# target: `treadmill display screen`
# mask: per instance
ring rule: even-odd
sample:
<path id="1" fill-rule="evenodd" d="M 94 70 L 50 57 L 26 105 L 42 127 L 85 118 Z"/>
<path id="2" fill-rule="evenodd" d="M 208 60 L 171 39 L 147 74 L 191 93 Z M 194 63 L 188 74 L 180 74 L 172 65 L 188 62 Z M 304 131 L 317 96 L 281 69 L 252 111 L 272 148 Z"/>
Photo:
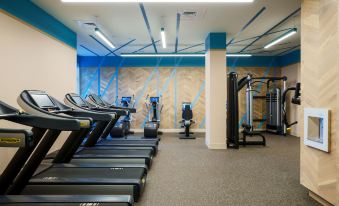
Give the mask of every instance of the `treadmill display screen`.
<path id="1" fill-rule="evenodd" d="M 189 110 L 192 110 L 192 105 L 188 103 L 185 103 L 181 106 L 183 106 L 182 110 L 187 110 L 185 109 Z"/>
<path id="2" fill-rule="evenodd" d="M 159 97 L 150 97 L 150 102 L 153 103 L 159 103 Z"/>
<path id="3" fill-rule="evenodd" d="M 38 106 L 41 108 L 53 108 L 57 107 L 55 105 L 49 97 L 48 95 L 44 94 L 31 94 L 31 96 L 37 105 Z"/>
<path id="4" fill-rule="evenodd" d="M 86 102 L 84 102 L 82 98 L 78 96 L 72 96 L 72 98 L 77 105 L 82 107 L 86 107 L 87 106 Z"/>
<path id="5" fill-rule="evenodd" d="M 121 100 L 121 102 L 125 102 L 130 103 L 131 101 L 131 97 L 122 97 Z"/>
<path id="6" fill-rule="evenodd" d="M 92 95 L 92 96 L 96 103 L 104 106 L 105 104 L 101 99 L 100 97 L 96 95 Z"/>

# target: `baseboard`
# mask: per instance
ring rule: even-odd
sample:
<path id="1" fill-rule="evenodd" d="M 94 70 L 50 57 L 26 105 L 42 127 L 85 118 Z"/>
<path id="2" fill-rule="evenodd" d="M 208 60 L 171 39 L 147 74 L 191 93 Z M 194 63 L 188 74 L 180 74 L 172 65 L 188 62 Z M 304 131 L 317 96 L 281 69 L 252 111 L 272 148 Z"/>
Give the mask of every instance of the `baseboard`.
<path id="1" fill-rule="evenodd" d="M 329 202 L 321 197 L 315 193 L 311 191 L 309 191 L 309 196 L 313 199 L 319 203 L 324 206 L 335 206 Z"/>
<path id="2" fill-rule="evenodd" d="M 217 150 L 218 149 L 222 149 L 222 150 L 226 149 L 226 143 L 222 144 L 209 144 L 207 145 L 208 149 L 213 149 Z"/>
<path id="3" fill-rule="evenodd" d="M 177 133 L 185 131 L 182 129 L 161 129 L 161 128 L 158 130 L 164 133 Z M 205 131 L 205 129 L 192 129 L 189 131 L 196 133 L 204 133 Z M 130 129 L 133 131 L 137 133 L 143 133 L 144 131 L 144 129 Z"/>

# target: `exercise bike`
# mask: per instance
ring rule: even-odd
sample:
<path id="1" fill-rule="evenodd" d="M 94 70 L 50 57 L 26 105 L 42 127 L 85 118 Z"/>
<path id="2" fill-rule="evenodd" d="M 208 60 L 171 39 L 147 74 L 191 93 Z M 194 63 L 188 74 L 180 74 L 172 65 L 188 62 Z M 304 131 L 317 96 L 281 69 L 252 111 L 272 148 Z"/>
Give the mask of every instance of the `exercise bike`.
<path id="1" fill-rule="evenodd" d="M 180 139 L 194 139 L 196 138 L 189 135 L 191 134 L 195 134 L 192 132 L 190 132 L 190 128 L 193 123 L 195 123 L 195 121 L 193 119 L 193 115 L 192 106 L 191 102 L 183 102 L 182 105 L 182 120 L 178 123 L 181 123 L 181 128 L 185 128 L 185 131 L 183 132 L 178 133 L 181 134 L 185 134 L 185 136 L 183 138 L 181 135 Z"/>

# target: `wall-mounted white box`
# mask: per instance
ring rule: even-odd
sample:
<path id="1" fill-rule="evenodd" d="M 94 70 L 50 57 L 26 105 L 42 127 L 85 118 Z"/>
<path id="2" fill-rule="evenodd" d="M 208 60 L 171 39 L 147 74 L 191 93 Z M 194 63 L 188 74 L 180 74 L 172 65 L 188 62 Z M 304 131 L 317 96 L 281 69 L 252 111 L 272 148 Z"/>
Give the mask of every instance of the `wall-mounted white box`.
<path id="1" fill-rule="evenodd" d="M 311 147 L 327 152 L 329 152 L 330 146 L 329 148 L 330 142 L 329 143 L 330 138 L 330 122 L 329 120 L 330 116 L 330 112 L 328 109 L 316 108 L 305 108 L 304 111 L 304 144 Z"/>

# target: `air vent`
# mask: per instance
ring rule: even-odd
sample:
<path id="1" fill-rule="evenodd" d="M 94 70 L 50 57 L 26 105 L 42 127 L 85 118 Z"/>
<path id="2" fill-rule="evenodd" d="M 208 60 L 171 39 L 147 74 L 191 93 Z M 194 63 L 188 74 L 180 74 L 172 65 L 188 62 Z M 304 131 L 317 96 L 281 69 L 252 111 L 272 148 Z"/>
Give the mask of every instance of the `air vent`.
<path id="1" fill-rule="evenodd" d="M 197 12 L 193 11 L 184 11 L 182 14 L 182 16 L 187 17 L 196 17 L 197 16 Z"/>
<path id="2" fill-rule="evenodd" d="M 206 11 L 206 9 L 193 9 L 191 10 L 181 10 L 181 11 L 179 10 L 178 12 L 181 16 L 181 20 L 186 21 L 194 21 L 203 19 L 205 15 Z"/>
<path id="3" fill-rule="evenodd" d="M 88 22 L 90 23 L 87 22 L 85 23 L 84 24 L 88 26 L 92 26 L 96 27 L 96 24 L 94 23 Z"/>
<path id="4" fill-rule="evenodd" d="M 96 23 L 94 21 L 86 20 L 88 21 L 84 20 L 75 20 L 75 22 L 78 26 L 79 27 L 83 29 L 88 30 L 86 29 L 92 30 L 96 27 L 97 27 Z"/>

